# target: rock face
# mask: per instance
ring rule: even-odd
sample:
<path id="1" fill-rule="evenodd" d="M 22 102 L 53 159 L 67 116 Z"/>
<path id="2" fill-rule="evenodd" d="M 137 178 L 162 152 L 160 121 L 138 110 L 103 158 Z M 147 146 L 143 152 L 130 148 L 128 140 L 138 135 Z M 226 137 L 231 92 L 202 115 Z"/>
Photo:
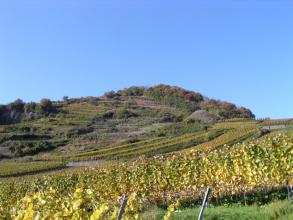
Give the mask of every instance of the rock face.
<path id="1" fill-rule="evenodd" d="M 1 114 L 0 115 L 0 124 L 6 124 L 17 123 L 21 122 L 22 115 L 23 114 L 19 112 L 14 110 L 7 110 L 7 111 Z"/>
<path id="2" fill-rule="evenodd" d="M 9 148 L 10 147 L 2 147 L 0 144 L 0 160 L 11 156 L 12 154 Z"/>
<path id="3" fill-rule="evenodd" d="M 197 120 L 203 123 L 215 123 L 217 121 L 217 117 L 214 115 L 205 110 L 199 110 L 194 112 L 187 118 L 190 119 Z"/>

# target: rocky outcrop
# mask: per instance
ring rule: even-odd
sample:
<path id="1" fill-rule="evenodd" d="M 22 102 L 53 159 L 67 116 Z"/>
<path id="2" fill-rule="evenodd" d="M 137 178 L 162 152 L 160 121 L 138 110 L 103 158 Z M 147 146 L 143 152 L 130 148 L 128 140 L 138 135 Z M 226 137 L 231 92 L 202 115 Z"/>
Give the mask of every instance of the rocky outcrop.
<path id="1" fill-rule="evenodd" d="M 199 121 L 203 123 L 215 123 L 217 121 L 217 117 L 214 115 L 205 110 L 199 110 L 194 112 L 187 118 L 190 119 Z"/>

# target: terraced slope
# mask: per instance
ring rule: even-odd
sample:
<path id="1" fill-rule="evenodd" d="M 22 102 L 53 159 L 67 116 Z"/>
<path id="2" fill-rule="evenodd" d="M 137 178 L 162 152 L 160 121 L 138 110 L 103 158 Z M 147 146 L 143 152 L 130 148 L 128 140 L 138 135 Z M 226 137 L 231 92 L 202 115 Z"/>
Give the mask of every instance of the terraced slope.
<path id="1" fill-rule="evenodd" d="M 231 125 L 216 124 L 213 128 L 208 131 L 199 131 L 173 137 L 159 137 L 151 138 L 133 143 L 123 144 L 118 144 L 107 146 L 97 150 L 79 153 L 69 154 L 63 156 L 47 157 L 40 157 L 41 160 L 69 160 L 73 161 L 88 160 L 112 160 L 123 159 L 123 160 L 135 158 L 142 156 L 149 157 L 165 153 L 169 153 L 184 150 L 188 152 L 188 149 L 194 149 L 207 151 L 217 148 L 226 144 L 230 144 L 239 143 L 250 139 L 257 138 L 260 134 L 260 132 L 256 125 L 256 121 L 248 121 L 246 125 L 242 123 L 240 127 L 238 123 L 232 122 Z M 217 129 L 221 127 L 227 129 Z"/>
<path id="2" fill-rule="evenodd" d="M 134 158 L 140 156 L 146 156 L 148 157 L 163 153 L 166 153 L 181 150 L 210 140 L 224 133 L 224 130 L 212 130 L 207 132 L 202 131 L 170 138 L 168 137 L 160 137 L 137 142 L 136 143 L 117 145 L 106 147 L 98 150 L 76 154 L 68 155 L 64 157 L 56 157 L 58 158 L 73 160 L 83 160 L 114 159 L 112 160 L 121 159 L 127 159 Z"/>
<path id="3" fill-rule="evenodd" d="M 82 103 L 63 104 L 57 103 L 55 104 L 63 113 L 25 122 L 17 124 L 5 125 L 0 125 L 0 153 L 3 156 L 19 156 L 32 155 L 41 152 L 46 152 L 60 154 L 62 151 L 65 155 L 69 152 L 76 152 L 95 149 L 133 138 L 142 136 L 152 130 L 156 129 L 165 125 L 167 123 L 161 122 L 162 117 L 165 113 L 178 114 L 176 109 L 167 106 L 162 110 L 158 104 L 156 109 L 156 102 L 153 101 L 151 107 L 147 107 L 136 104 L 128 105 L 126 100 L 115 101 L 111 100 L 107 101 L 98 101 L 94 104 L 86 102 Z M 131 114 L 127 115 L 123 112 L 117 116 L 113 115 L 117 109 L 124 109 L 125 104 Z"/>

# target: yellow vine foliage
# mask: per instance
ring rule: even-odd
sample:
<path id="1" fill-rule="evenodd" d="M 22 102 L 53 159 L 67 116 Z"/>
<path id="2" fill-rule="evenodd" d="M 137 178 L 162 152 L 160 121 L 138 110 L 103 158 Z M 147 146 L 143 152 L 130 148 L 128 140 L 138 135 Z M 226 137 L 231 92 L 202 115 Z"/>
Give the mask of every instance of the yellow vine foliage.
<path id="1" fill-rule="evenodd" d="M 202 197 L 202 190 L 208 186 L 212 188 L 212 197 L 228 196 L 261 190 L 267 190 L 287 184 L 293 184 L 293 137 L 288 135 L 276 135 L 250 142 L 245 142 L 240 144 L 220 146 L 216 148 L 201 149 L 169 155 L 155 157 L 149 160 L 142 159 L 124 163 L 120 163 L 111 167 L 87 169 L 76 172 L 61 174 L 54 174 L 36 178 L 29 178 L 22 181 L 0 181 L 0 219 L 115 219 L 118 213 L 121 195 L 129 192 L 129 199 L 125 211 L 124 219 L 143 219 L 140 215 L 146 203 L 162 201 L 165 194 L 169 202 L 186 195 L 192 198 Z M 164 219 L 170 219 L 177 205 L 172 204 L 166 214 Z"/>

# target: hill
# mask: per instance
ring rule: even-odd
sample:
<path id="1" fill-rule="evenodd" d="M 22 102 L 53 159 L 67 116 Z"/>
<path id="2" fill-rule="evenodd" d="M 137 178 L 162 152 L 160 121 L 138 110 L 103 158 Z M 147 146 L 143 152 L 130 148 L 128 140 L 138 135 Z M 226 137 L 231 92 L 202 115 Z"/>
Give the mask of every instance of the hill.
<path id="1" fill-rule="evenodd" d="M 256 210 L 254 214 L 250 213 L 248 219 L 259 215 L 258 210 L 263 210 L 260 218 L 274 219 L 281 217 L 291 220 L 292 212 L 290 201 L 278 201 L 266 206 L 270 208 L 263 209 L 264 205 L 276 200 L 284 200 L 292 196 L 293 182 L 293 119 L 270 120 L 266 119 L 255 119 L 251 110 L 226 102 L 205 98 L 201 94 L 175 87 L 164 85 L 149 87 L 132 87 L 115 92 L 108 92 L 100 97 L 70 98 L 64 97 L 64 101 L 51 101 L 45 98 L 39 103 L 25 103 L 20 100 L 1 106 L 0 145 L 1 160 L 0 165 L 0 219 L 117 219 L 121 196 L 126 193 L 129 197 L 124 216 L 128 219 L 170 219 L 175 208 L 193 207 L 199 204 L 207 187 L 213 188 L 208 200 L 212 208 L 208 210 L 209 215 L 216 215 L 211 220 L 223 216 L 216 210 L 227 210 L 226 217 L 249 210 Z M 187 211 L 191 217 L 186 219 L 194 219 L 194 209 L 175 214 L 182 218 Z M 246 207 L 255 203 L 262 206 Z M 275 212 L 268 212 L 271 207 Z"/>
<path id="2" fill-rule="evenodd" d="M 132 143 L 158 137 L 171 137 L 187 133 L 201 131 L 218 121 L 234 118 L 245 119 L 253 119 L 254 115 L 250 110 L 243 107 L 239 108 L 231 103 L 205 98 L 202 94 L 174 86 L 158 85 L 149 88 L 135 86 L 117 91 L 106 92 L 103 96 L 99 97 L 69 98 L 64 96 L 63 101 L 52 101 L 48 99 L 43 99 L 38 103 L 25 103 L 19 99 L 7 105 L 0 105 L 0 157 L 4 158 L 19 157 L 42 153 L 51 154 L 67 154 L 94 150 L 114 144 L 125 143 Z M 197 112 L 205 112 L 205 118 L 209 115 L 213 120 L 202 119 Z"/>

